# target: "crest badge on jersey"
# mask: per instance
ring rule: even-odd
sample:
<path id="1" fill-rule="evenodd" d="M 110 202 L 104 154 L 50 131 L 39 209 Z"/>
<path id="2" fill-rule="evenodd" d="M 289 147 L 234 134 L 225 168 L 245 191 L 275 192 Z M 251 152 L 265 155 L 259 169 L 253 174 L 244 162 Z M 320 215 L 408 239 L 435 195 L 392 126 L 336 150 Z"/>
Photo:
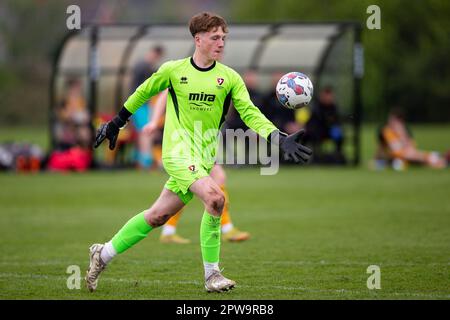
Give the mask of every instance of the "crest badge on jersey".
<path id="1" fill-rule="evenodd" d="M 191 170 L 191 173 L 197 173 L 197 171 L 195 165 L 190 165 L 188 168 L 190 172 Z"/>
<path id="2" fill-rule="evenodd" d="M 224 82 L 224 78 L 217 78 L 217 83 L 221 86 Z"/>

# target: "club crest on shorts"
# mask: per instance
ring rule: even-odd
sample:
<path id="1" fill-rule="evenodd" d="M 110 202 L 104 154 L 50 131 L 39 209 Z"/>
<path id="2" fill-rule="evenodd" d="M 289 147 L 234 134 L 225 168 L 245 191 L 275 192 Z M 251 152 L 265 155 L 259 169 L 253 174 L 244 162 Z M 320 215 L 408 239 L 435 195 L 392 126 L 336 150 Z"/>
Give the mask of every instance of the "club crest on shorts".
<path id="1" fill-rule="evenodd" d="M 197 171 L 195 165 L 191 165 L 188 167 L 189 171 L 191 171 L 192 173 L 196 173 Z"/>

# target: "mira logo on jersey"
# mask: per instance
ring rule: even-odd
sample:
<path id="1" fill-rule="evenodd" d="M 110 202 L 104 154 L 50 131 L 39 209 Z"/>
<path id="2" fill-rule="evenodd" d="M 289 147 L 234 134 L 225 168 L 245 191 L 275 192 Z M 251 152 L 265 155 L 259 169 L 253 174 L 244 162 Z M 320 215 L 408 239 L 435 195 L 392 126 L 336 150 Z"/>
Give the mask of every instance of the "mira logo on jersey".
<path id="1" fill-rule="evenodd" d="M 209 94 L 202 92 L 200 93 L 189 93 L 189 104 L 190 110 L 197 111 L 211 111 L 212 109 L 212 105 L 215 100 L 216 96 L 215 94 Z"/>
<path id="2" fill-rule="evenodd" d="M 214 102 L 215 100 L 216 95 L 212 94 L 206 94 L 203 92 L 199 93 L 189 93 L 189 100 L 192 101 L 210 102 Z"/>

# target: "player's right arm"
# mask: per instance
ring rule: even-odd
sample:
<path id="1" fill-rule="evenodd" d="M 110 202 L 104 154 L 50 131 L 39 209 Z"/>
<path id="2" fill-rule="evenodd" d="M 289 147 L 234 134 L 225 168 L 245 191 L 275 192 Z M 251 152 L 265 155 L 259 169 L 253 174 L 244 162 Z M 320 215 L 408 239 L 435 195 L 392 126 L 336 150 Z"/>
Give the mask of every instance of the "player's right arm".
<path id="1" fill-rule="evenodd" d="M 141 84 L 127 100 L 122 108 L 116 116 L 110 121 L 101 125 L 97 132 L 95 139 L 94 146 L 96 149 L 105 139 L 109 139 L 109 148 L 113 151 L 117 140 L 120 129 L 124 127 L 131 116 L 134 113 L 146 102 L 153 96 L 169 87 L 170 83 L 169 77 L 172 65 L 171 61 L 164 64 L 149 78 Z"/>

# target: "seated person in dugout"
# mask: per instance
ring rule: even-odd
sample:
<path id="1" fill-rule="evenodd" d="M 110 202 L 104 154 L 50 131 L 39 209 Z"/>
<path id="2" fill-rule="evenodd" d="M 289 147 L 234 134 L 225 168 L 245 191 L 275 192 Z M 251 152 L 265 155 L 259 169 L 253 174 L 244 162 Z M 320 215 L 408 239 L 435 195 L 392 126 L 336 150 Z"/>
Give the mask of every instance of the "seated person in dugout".
<path id="1" fill-rule="evenodd" d="M 329 163 L 344 164 L 346 161 L 343 151 L 344 135 L 339 108 L 336 102 L 334 91 L 332 87 L 326 85 L 320 92 L 317 103 L 311 108 L 311 115 L 306 125 L 305 143 L 308 143 L 312 145 L 316 151 L 316 153 L 314 161 L 318 163 Z M 334 149 L 330 154 L 323 150 L 323 145 L 327 142 L 331 142 L 334 147 Z"/>
<path id="2" fill-rule="evenodd" d="M 446 160 L 440 156 L 438 152 L 432 151 L 424 151 L 418 149 L 410 131 L 408 129 L 406 125 L 404 112 L 398 108 L 393 108 L 389 114 L 387 122 L 378 132 L 378 146 L 375 157 L 375 162 L 379 165 L 387 161 L 402 168 L 409 163 L 412 163 L 424 165 L 434 168 L 445 168 L 447 164 Z"/>

